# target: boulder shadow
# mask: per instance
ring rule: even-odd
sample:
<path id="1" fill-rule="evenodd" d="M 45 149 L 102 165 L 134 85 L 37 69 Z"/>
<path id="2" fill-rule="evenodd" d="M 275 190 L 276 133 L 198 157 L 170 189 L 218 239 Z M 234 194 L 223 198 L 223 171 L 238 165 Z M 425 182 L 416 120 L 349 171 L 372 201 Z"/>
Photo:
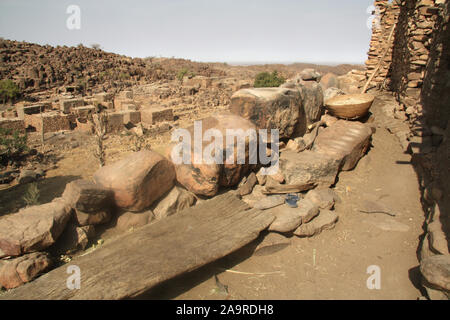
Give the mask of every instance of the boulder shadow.
<path id="1" fill-rule="evenodd" d="M 42 204 L 50 202 L 54 199 L 61 196 L 65 189 L 66 184 L 82 177 L 76 176 L 68 175 L 70 176 L 61 176 L 39 179 L 37 181 L 37 185 L 39 192 L 39 196 L 38 200 L 39 204 Z M 27 184 L 18 184 L 5 189 L 0 190 L 0 216 L 16 212 L 27 205 L 23 198 L 31 184 Z"/>

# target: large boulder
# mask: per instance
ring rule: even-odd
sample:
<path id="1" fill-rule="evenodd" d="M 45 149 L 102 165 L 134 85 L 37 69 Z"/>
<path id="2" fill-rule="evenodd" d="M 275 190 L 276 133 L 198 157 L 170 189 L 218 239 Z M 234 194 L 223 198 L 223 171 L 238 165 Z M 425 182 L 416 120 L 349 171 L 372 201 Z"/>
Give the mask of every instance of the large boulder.
<path id="1" fill-rule="evenodd" d="M 287 149 L 286 151 L 282 152 L 280 158 L 280 171 L 286 179 L 286 185 L 297 186 L 301 186 L 311 184 L 321 187 L 327 188 L 334 184 L 340 167 L 340 160 L 325 154 L 322 154 L 308 150 L 298 153 Z"/>
<path id="2" fill-rule="evenodd" d="M 7 289 L 12 289 L 20 286 L 32 280 L 40 274 L 48 269 L 53 264 L 47 253 L 35 252 L 11 259 L 7 260 L 0 260 L 0 287 L 3 287 Z"/>
<path id="3" fill-rule="evenodd" d="M 330 156 L 340 161 L 342 166 L 341 169 L 345 171 L 352 170 L 356 165 L 359 160 L 366 152 L 370 144 L 370 140 L 372 133 L 371 128 L 359 122 L 352 121 L 338 120 L 337 122 L 321 131 L 316 138 L 313 148 L 313 151 L 322 154 Z"/>
<path id="4" fill-rule="evenodd" d="M 65 201 L 75 209 L 88 213 L 92 213 L 103 210 L 107 207 L 110 207 L 113 200 L 113 191 L 91 181 L 80 179 L 68 183 L 62 196 Z"/>
<path id="5" fill-rule="evenodd" d="M 300 119 L 300 108 L 302 104 L 302 99 L 300 91 L 287 88 L 255 88 L 253 89 L 245 89 L 237 91 L 231 98 L 230 111 L 234 114 L 238 115 L 253 122 L 258 129 L 279 129 L 280 138 L 288 138 L 292 136 Z"/>
<path id="6" fill-rule="evenodd" d="M 307 68 L 303 70 L 302 70 L 299 75 L 302 80 L 307 81 L 315 81 L 319 82 L 321 79 L 322 75 L 314 69 L 312 68 Z"/>
<path id="7" fill-rule="evenodd" d="M 289 138 L 293 135 L 303 136 L 307 131 L 307 127 L 311 124 L 319 120 L 323 110 L 323 91 L 321 86 L 315 81 L 304 81 L 300 79 L 294 79 L 278 88 L 265 88 L 245 89 L 237 92 L 231 97 L 230 111 L 251 121 L 260 129 L 278 129 L 280 134 L 280 138 Z"/>
<path id="8" fill-rule="evenodd" d="M 138 152 L 134 153 L 128 157 L 113 164 L 100 168 L 94 175 L 94 180 L 100 185 L 113 191 L 115 203 L 118 207 L 134 212 L 139 212 L 149 207 L 158 199 L 173 187 L 175 179 L 175 172 L 173 164 L 168 160 L 156 152 L 145 150 Z"/>
<path id="9" fill-rule="evenodd" d="M 320 83 L 323 89 L 324 90 L 325 90 L 332 87 L 338 87 L 339 84 L 337 75 L 336 75 L 333 73 L 327 73 L 321 78 Z"/>
<path id="10" fill-rule="evenodd" d="M 188 190 L 196 195 L 209 196 L 213 196 L 217 194 L 220 186 L 228 187 L 236 185 L 240 182 L 241 178 L 249 172 L 253 165 L 249 163 L 250 153 L 249 143 L 257 143 L 257 137 L 247 136 L 245 131 L 250 130 L 256 133 L 255 126 L 249 121 L 239 116 L 227 114 L 216 115 L 200 120 L 202 125 L 202 138 L 207 130 L 214 129 L 221 133 L 223 139 L 222 143 L 218 142 L 220 147 L 218 152 L 223 154 L 223 163 L 213 163 L 209 164 L 203 161 L 196 163 L 195 158 L 197 154 L 199 159 L 203 159 L 203 153 L 211 142 L 202 140 L 202 150 L 195 150 L 194 137 L 194 125 L 187 128 L 191 139 L 191 146 L 190 163 L 176 163 L 175 166 L 177 181 Z M 227 129 L 232 130 L 241 130 L 235 133 L 240 141 L 245 141 L 245 155 L 244 164 L 237 163 L 237 143 L 234 147 L 228 154 L 236 159 L 231 163 L 226 163 L 226 143 Z M 168 156 L 175 162 L 172 156 L 173 145 L 168 148 Z M 212 150 L 211 155 L 214 154 Z"/>
<path id="11" fill-rule="evenodd" d="M 323 113 L 324 97 L 323 89 L 319 83 L 312 81 L 303 81 L 297 85 L 297 89 L 300 91 L 302 99 L 302 105 L 300 109 L 301 116 L 299 124 L 297 126 L 295 134 L 298 136 L 302 136 L 307 132 L 308 126 L 320 120 L 322 113 Z"/>
<path id="12" fill-rule="evenodd" d="M 26 253 L 36 252 L 45 249 L 54 243 L 62 233 L 71 215 L 71 208 L 60 197 L 53 201 L 44 205 L 33 206 L 22 209 L 17 213 L 7 216 L 0 220 L 0 258 L 8 256 L 19 256 Z"/>

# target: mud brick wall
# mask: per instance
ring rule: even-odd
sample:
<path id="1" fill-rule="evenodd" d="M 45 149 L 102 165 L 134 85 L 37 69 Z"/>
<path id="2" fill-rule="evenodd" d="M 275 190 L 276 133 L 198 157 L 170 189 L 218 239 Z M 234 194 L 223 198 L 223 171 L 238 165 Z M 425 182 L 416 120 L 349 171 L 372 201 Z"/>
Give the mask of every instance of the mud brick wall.
<path id="1" fill-rule="evenodd" d="M 76 120 L 76 116 L 72 114 L 62 114 L 58 112 L 48 112 L 46 113 L 42 113 L 42 118 L 40 114 L 25 115 L 25 128 L 31 127 L 35 128 L 36 132 L 42 132 L 42 122 L 44 126 L 44 133 L 61 131 L 62 130 L 72 130 L 75 126 Z"/>
<path id="2" fill-rule="evenodd" d="M 107 133 L 118 133 L 124 130 L 124 114 L 121 112 L 111 112 L 113 113 L 108 113 L 106 127 Z"/>
<path id="3" fill-rule="evenodd" d="M 22 133 L 25 132 L 25 124 L 24 120 L 17 118 L 9 118 L 7 119 L 0 119 L 0 128 L 16 130 Z"/>
<path id="4" fill-rule="evenodd" d="M 153 125 L 160 122 L 171 121 L 173 121 L 174 117 L 173 116 L 173 110 L 170 108 L 164 109 L 166 108 L 149 108 L 141 110 L 141 121 L 146 124 Z"/>

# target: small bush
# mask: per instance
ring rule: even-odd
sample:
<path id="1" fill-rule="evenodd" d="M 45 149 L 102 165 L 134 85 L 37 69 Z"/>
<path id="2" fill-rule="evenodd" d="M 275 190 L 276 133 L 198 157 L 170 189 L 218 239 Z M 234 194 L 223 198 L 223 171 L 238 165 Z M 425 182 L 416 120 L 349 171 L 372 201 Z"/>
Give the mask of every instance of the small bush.
<path id="1" fill-rule="evenodd" d="M 29 184 L 28 188 L 22 199 L 23 199 L 27 206 L 39 205 L 40 204 L 39 202 L 40 192 L 38 188 L 37 183 L 33 183 Z"/>
<path id="2" fill-rule="evenodd" d="M 12 101 L 20 96 L 21 92 L 19 88 L 12 80 L 8 79 L 4 79 L 0 81 L 0 97 L 2 100 L 4 105 L 6 101 Z"/>
<path id="3" fill-rule="evenodd" d="M 27 134 L 22 134 L 18 131 L 14 131 L 11 129 L 0 128 L 0 163 L 6 163 L 15 158 L 20 156 L 23 152 L 28 151 L 27 142 Z"/>
<path id="4" fill-rule="evenodd" d="M 259 73 L 255 78 L 254 86 L 255 88 L 266 87 L 278 87 L 285 82 L 285 80 L 282 76 L 278 76 L 278 72 L 274 71 L 273 73 L 265 72 Z"/>
<path id="5" fill-rule="evenodd" d="M 177 75 L 177 79 L 180 81 L 182 81 L 185 76 L 187 76 L 191 78 L 195 76 L 195 73 L 186 68 L 182 68 L 178 73 Z"/>

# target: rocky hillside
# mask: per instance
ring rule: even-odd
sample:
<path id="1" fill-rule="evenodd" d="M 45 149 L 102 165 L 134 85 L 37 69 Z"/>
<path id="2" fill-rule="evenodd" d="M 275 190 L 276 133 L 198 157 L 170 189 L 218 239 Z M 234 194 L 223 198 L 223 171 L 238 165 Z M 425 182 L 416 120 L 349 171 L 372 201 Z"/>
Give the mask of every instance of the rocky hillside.
<path id="1" fill-rule="evenodd" d="M 82 46 L 73 47 L 61 46 L 53 47 L 48 45 L 44 46 L 23 42 L 0 40 L 0 79 L 13 79 L 25 94 L 51 89 L 63 86 L 80 86 L 84 90 L 101 86 L 103 91 L 116 87 L 122 88 L 141 82 L 150 82 L 162 79 L 174 79 L 179 71 L 184 68 L 197 75 L 213 76 L 223 75 L 223 71 L 215 70 L 211 64 L 198 63 L 180 59 L 148 59 L 132 58 Z"/>

